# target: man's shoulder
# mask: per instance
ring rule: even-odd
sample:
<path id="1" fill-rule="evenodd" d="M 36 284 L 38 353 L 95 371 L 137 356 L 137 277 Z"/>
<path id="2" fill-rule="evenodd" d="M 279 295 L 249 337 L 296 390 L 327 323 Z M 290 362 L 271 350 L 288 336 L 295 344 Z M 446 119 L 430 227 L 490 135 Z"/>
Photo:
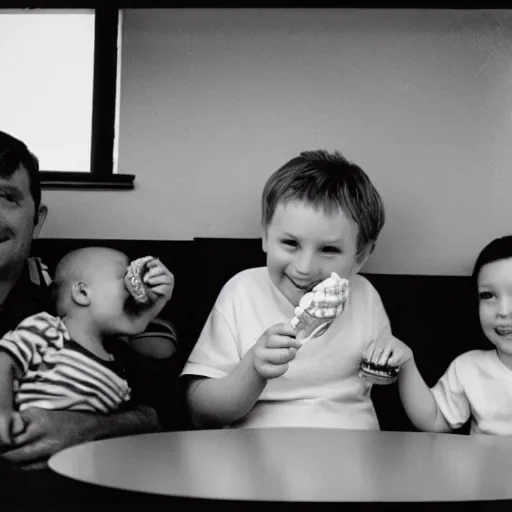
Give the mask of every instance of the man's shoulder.
<path id="1" fill-rule="evenodd" d="M 0 334 L 2 335 L 13 329 L 25 318 L 33 315 L 42 311 L 52 311 L 52 304 L 47 279 L 48 271 L 39 259 L 28 258 L 28 259 L 18 280 L 2 305 L 0 317 Z"/>
<path id="2" fill-rule="evenodd" d="M 48 268 L 44 263 L 39 257 L 29 257 L 27 260 L 27 265 L 29 276 L 30 282 L 36 286 L 40 286 L 44 284 L 45 286 L 49 286 L 52 281 Z"/>

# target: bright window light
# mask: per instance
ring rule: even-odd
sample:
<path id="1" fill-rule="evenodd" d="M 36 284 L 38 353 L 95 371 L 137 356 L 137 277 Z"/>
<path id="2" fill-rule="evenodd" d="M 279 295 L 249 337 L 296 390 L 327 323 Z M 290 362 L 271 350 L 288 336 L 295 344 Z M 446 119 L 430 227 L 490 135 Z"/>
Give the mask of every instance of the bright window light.
<path id="1" fill-rule="evenodd" d="M 5 10 L 0 10 L 0 56 L 1 68 L 0 91 L 0 130 L 5 131 L 22 140 L 39 159 L 41 171 L 91 172 L 91 127 L 93 102 L 94 44 L 94 30 L 95 18 L 93 10 L 56 11 L 28 10 Z"/>

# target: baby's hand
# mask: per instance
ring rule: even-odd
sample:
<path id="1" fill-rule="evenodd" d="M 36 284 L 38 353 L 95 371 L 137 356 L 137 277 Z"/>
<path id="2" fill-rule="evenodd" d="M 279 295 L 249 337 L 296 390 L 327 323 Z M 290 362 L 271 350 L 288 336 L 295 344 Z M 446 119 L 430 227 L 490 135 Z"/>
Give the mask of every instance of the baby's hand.
<path id="1" fill-rule="evenodd" d="M 400 367 L 413 358 L 412 350 L 404 343 L 395 337 L 391 335 L 388 337 L 371 342 L 368 346 L 363 355 L 363 360 L 366 362 L 371 362 L 380 365 L 388 365 L 394 367 Z"/>
<path id="2" fill-rule="evenodd" d="M 300 343 L 295 339 L 296 333 L 289 323 L 283 323 L 274 325 L 265 331 L 260 337 L 252 349 L 254 360 L 254 366 L 259 375 L 265 379 L 269 379 L 276 378 L 282 375 L 287 371 L 290 362 L 295 358 L 297 351 L 300 347 Z"/>
<path id="3" fill-rule="evenodd" d="M 174 286 L 174 276 L 159 259 L 149 256 L 144 258 L 147 270 L 143 277 L 143 281 L 147 288 L 148 295 L 151 302 L 155 302 L 162 297 L 167 301 L 171 298 Z"/>
<path id="4" fill-rule="evenodd" d="M 18 412 L 8 409 L 0 409 L 0 448 L 3 447 L 12 446 L 14 437 L 19 434 L 24 430 L 24 425 L 20 415 Z"/>

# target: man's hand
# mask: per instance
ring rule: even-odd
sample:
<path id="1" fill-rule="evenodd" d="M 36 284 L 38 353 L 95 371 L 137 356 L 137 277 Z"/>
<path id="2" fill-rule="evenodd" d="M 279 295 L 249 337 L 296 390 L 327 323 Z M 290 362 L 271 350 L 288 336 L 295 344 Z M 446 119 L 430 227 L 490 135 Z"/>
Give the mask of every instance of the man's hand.
<path id="1" fill-rule="evenodd" d="M 107 415 L 69 411 L 54 411 L 32 408 L 22 411 L 20 415 L 24 425 L 24 431 L 14 437 L 14 447 L 8 451 L 1 454 L 1 457 L 24 469 L 42 469 L 47 468 L 47 459 L 62 449 L 78 444 L 104 438 L 133 434 L 152 432 L 158 430 L 158 420 L 153 409 L 145 406 L 138 406 L 131 410 Z"/>
<path id="2" fill-rule="evenodd" d="M 413 359 L 413 354 L 410 348 L 401 341 L 393 336 L 391 335 L 388 337 L 380 339 L 369 344 L 363 355 L 363 360 L 366 362 L 370 362 L 379 365 L 387 365 L 395 367 L 399 367 Z"/>
<path id="3" fill-rule="evenodd" d="M 19 466 L 23 469 L 42 469 L 47 467 L 47 459 L 58 451 L 67 447 L 94 439 L 93 431 L 89 432 L 85 414 L 65 411 L 52 411 L 35 408 L 31 408 L 19 413 L 25 429 L 20 433 L 13 436 L 14 446 L 8 451 L 2 454 L 3 458 Z"/>
<path id="4" fill-rule="evenodd" d="M 284 374 L 287 370 L 291 361 L 295 358 L 297 351 L 300 347 L 300 343 L 295 339 L 296 334 L 293 328 L 287 323 L 273 325 L 261 335 L 252 349 L 254 360 L 254 367 L 260 376 L 265 379 L 269 379 L 276 378 Z"/>
<path id="5" fill-rule="evenodd" d="M 8 447 L 12 446 L 14 436 L 21 433 L 24 429 L 24 424 L 20 414 L 12 409 L 0 409 L 0 451 Z"/>
<path id="6" fill-rule="evenodd" d="M 148 256 L 145 258 L 147 271 L 145 273 L 142 280 L 148 289 L 148 295 L 151 302 L 155 302 L 163 297 L 166 303 L 171 298 L 174 286 L 174 276 L 159 259 Z"/>

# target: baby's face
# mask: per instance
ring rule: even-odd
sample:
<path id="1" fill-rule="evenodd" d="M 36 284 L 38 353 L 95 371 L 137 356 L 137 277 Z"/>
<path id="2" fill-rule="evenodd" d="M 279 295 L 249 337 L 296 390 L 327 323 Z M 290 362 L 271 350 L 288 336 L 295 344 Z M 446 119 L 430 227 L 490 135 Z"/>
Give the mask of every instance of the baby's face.
<path id="1" fill-rule="evenodd" d="M 121 254 L 114 254 L 110 257 L 104 258 L 101 263 L 95 270 L 93 278 L 90 284 L 92 296 L 91 312 L 94 316 L 96 322 L 100 325 L 105 327 L 115 333 L 116 327 L 127 315 L 126 305 L 130 295 L 124 283 L 124 278 L 129 261 L 125 255 Z"/>
<path id="2" fill-rule="evenodd" d="M 263 235 L 263 248 L 267 255 L 267 267 L 272 282 L 295 307 L 305 292 L 334 272 L 345 278 L 358 271 L 361 266 L 357 258 L 357 243 L 358 225 L 340 209 L 328 212 L 321 208 L 317 209 L 305 201 L 292 200 L 286 203 L 281 203 L 277 206 L 273 217 Z"/>
<path id="3" fill-rule="evenodd" d="M 479 315 L 482 329 L 487 338 L 494 344 L 500 353 L 512 356 L 512 257 L 488 263 L 481 268 L 477 279 L 479 302 Z"/>

